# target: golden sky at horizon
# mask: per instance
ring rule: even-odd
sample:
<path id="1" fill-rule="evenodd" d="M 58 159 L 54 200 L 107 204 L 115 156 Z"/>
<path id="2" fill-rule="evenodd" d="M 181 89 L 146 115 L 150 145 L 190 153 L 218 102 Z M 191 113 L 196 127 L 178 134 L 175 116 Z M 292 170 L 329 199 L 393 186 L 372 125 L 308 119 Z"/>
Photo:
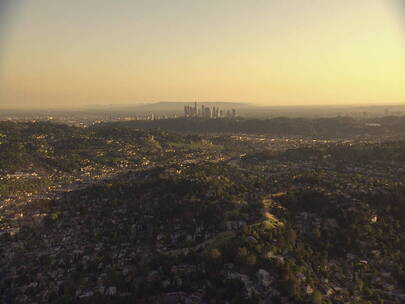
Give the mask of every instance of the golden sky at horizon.
<path id="1" fill-rule="evenodd" d="M 14 7 L 12 16 L 0 35 L 5 35 L 0 40 L 0 107 L 67 107 L 91 104 L 121 104 L 166 101 L 189 101 L 195 98 L 204 101 L 230 101 L 272 105 L 331 105 L 383 103 L 405 103 L 405 26 L 401 26 L 400 0 L 310 0 L 214 0 L 197 1 L 179 0 L 150 0 L 136 1 L 78 0 L 66 1 L 42 0 L 22 0 Z"/>

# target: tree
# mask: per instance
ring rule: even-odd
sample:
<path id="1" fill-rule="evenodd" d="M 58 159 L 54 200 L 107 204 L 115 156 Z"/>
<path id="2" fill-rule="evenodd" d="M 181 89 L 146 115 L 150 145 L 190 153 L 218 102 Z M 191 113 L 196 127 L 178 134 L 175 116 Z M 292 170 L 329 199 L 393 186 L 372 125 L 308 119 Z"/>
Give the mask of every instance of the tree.
<path id="1" fill-rule="evenodd" d="M 254 266 L 256 264 L 257 260 L 256 256 L 254 254 L 250 254 L 246 259 L 246 264 L 250 266 Z"/>
<path id="2" fill-rule="evenodd" d="M 289 230 L 288 228 L 287 235 L 287 239 L 290 244 L 294 246 L 295 245 L 297 236 L 295 231 L 291 228 Z"/>
<path id="3" fill-rule="evenodd" d="M 286 283 L 287 290 L 290 295 L 294 298 L 296 298 L 300 296 L 300 294 L 299 283 L 297 279 L 294 275 L 291 275 L 289 279 Z"/>
<path id="4" fill-rule="evenodd" d="M 237 253 L 237 261 L 241 263 L 244 263 L 248 254 L 248 250 L 244 247 L 240 247 L 242 248 L 238 248 Z"/>
<path id="5" fill-rule="evenodd" d="M 315 290 L 312 295 L 312 301 L 311 299 L 312 304 L 322 304 L 322 294 L 317 290 Z"/>
<path id="6" fill-rule="evenodd" d="M 364 287 L 364 283 L 363 280 L 359 279 L 356 281 L 356 286 L 359 291 L 362 291 Z"/>
<path id="7" fill-rule="evenodd" d="M 221 252 L 218 249 L 214 248 L 210 250 L 209 253 L 209 257 L 214 260 L 218 260 L 221 256 Z"/>

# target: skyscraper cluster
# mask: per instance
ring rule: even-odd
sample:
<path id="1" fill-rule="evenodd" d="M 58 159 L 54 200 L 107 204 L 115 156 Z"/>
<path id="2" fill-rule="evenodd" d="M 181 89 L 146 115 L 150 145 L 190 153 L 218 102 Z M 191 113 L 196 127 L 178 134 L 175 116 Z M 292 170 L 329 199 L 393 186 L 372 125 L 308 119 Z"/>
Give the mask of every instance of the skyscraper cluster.
<path id="1" fill-rule="evenodd" d="M 229 118 L 235 118 L 236 116 L 236 111 L 235 109 L 227 110 L 226 112 L 221 109 L 218 107 L 211 107 L 203 105 L 200 107 L 197 106 L 197 102 L 195 102 L 194 106 L 188 105 L 187 104 L 184 108 L 184 117 L 195 118 L 214 119 L 226 117 Z"/>

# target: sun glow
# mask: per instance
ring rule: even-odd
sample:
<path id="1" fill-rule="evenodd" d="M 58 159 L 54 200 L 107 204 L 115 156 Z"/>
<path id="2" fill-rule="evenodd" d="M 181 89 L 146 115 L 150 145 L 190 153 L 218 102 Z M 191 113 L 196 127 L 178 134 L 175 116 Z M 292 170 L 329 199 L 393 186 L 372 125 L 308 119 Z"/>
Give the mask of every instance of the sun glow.
<path id="1" fill-rule="evenodd" d="M 196 96 L 203 100 L 242 101 L 268 105 L 309 104 L 405 103 L 405 68 L 404 35 L 399 18 L 397 1 L 377 0 L 301 1 L 297 0 L 265 1 L 220 0 L 196 1 L 174 0 L 170 1 L 100 1 L 92 0 L 59 2 L 48 0 L 22 1 L 10 25 L 0 59 L 0 98 L 2 107 L 77 106 L 93 103 L 103 104 L 149 102 L 163 100 L 191 100 Z"/>

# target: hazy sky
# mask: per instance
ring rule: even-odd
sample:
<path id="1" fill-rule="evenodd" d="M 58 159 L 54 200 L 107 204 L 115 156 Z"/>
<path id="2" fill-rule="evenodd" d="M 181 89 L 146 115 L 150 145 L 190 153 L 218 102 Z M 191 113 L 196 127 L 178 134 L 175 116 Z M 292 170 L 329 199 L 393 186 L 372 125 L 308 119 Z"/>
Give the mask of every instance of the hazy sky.
<path id="1" fill-rule="evenodd" d="M 279 105 L 314 104 L 405 103 L 405 21 L 405 12 L 401 11 L 401 0 L 68 0 L 13 0 L 14 6 L 1 6 L 0 39 L 0 107 L 77 106 L 88 104 L 117 104 L 175 100 L 186 101 L 197 99 L 207 101 L 245 101 L 258 104 Z"/>

